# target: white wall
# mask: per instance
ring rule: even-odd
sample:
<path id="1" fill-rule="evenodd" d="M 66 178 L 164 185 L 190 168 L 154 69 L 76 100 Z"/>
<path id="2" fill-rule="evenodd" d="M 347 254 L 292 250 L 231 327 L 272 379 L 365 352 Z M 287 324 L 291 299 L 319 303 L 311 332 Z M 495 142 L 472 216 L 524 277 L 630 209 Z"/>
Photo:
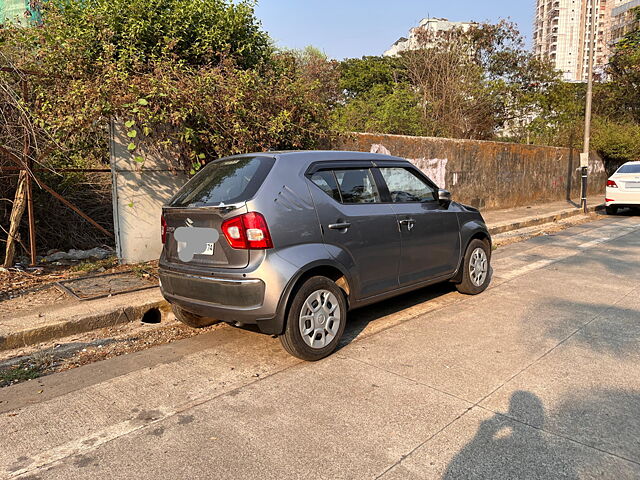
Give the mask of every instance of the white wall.
<path id="1" fill-rule="evenodd" d="M 122 122 L 114 121 L 111 126 L 111 141 L 110 150 L 113 190 L 114 228 L 116 239 L 116 253 L 122 263 L 137 263 L 158 259 L 162 249 L 160 227 L 161 208 L 187 180 L 187 176 L 172 169 L 166 155 L 150 154 L 144 151 L 137 150 L 136 155 L 141 155 L 146 161 L 142 164 L 134 162 L 134 157 L 127 149 L 130 140 L 127 136 L 127 130 Z"/>

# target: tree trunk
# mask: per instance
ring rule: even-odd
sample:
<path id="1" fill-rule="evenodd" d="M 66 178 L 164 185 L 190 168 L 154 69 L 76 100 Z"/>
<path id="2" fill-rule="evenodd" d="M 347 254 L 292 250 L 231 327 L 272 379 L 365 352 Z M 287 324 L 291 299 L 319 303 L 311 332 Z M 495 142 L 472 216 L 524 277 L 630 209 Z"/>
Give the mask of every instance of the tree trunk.
<path id="1" fill-rule="evenodd" d="M 10 224 L 5 253 L 4 268 L 12 267 L 16 249 L 16 244 L 20 241 L 19 233 L 19 229 L 22 217 L 26 207 L 27 201 L 27 190 L 26 186 L 28 173 L 24 170 L 22 170 L 19 175 L 18 182 L 13 205 L 10 217 Z"/>

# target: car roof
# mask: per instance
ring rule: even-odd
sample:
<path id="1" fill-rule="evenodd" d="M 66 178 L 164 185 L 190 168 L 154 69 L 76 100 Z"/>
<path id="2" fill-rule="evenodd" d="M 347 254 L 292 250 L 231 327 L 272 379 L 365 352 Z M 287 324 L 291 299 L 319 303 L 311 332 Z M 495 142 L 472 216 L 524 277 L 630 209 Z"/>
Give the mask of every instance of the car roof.
<path id="1" fill-rule="evenodd" d="M 258 152 L 236 155 L 236 157 L 240 156 L 244 157 L 249 156 L 265 156 L 276 157 L 276 160 L 313 162 L 322 161 L 351 161 L 355 160 L 386 161 L 407 161 L 406 159 L 394 156 L 367 152 L 347 151 L 325 150 L 293 150 L 289 151 L 276 151 Z"/>

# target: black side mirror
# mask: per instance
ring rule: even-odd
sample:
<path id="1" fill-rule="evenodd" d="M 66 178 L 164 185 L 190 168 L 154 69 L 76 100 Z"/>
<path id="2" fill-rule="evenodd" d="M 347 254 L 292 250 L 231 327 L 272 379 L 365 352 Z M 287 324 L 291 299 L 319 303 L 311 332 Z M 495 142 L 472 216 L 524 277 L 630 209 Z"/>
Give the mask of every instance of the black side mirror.
<path id="1" fill-rule="evenodd" d="M 446 207 L 448 207 L 452 200 L 451 194 L 448 190 L 440 189 L 439 188 L 438 195 L 438 200 L 440 204 Z"/>

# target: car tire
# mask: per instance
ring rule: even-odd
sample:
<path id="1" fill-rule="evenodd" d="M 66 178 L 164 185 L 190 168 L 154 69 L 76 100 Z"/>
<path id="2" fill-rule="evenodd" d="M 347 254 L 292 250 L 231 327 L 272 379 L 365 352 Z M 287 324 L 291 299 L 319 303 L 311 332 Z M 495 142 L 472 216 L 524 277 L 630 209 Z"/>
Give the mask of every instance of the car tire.
<path id="1" fill-rule="evenodd" d="M 175 316 L 179 321 L 193 328 L 204 328 L 216 324 L 221 322 L 218 320 L 200 316 L 187 311 L 177 305 L 172 305 L 172 309 Z"/>
<path id="2" fill-rule="evenodd" d="M 347 314 L 347 304 L 343 291 L 330 279 L 320 276 L 314 276 L 305 281 L 295 293 L 288 311 L 284 334 L 279 336 L 283 348 L 292 355 L 305 361 L 317 361 L 331 354 L 336 348 L 344 332 Z"/>
<path id="3" fill-rule="evenodd" d="M 605 210 L 607 215 L 616 215 L 618 211 L 618 207 L 614 206 L 605 206 Z"/>
<path id="4" fill-rule="evenodd" d="M 482 240 L 474 239 L 469 244 L 466 250 L 462 265 L 463 271 L 462 281 L 456 284 L 456 289 L 461 293 L 469 295 L 476 295 L 486 290 L 491 280 L 491 268 L 490 264 L 491 254 L 488 244 Z"/>

